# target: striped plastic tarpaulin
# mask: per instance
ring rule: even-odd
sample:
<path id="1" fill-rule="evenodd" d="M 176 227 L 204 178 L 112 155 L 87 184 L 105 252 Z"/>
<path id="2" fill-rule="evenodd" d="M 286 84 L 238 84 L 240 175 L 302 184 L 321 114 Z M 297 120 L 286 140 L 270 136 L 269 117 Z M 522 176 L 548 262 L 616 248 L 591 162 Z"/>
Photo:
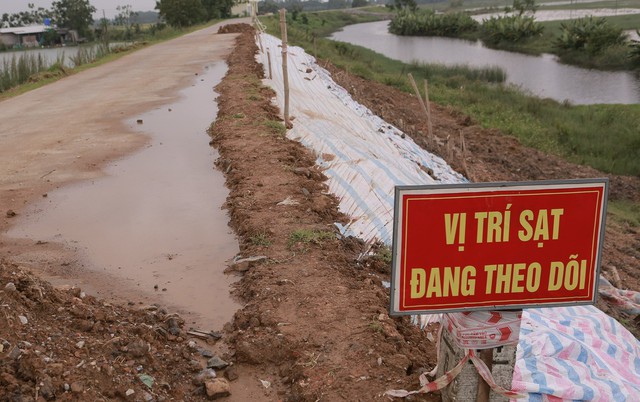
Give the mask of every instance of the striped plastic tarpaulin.
<path id="1" fill-rule="evenodd" d="M 289 138 L 297 140 L 315 152 L 318 157 L 317 162 L 327 176 L 329 191 L 340 200 L 340 210 L 352 218 L 350 225 L 340 228 L 344 235 L 354 235 L 366 241 L 380 240 L 390 246 L 393 221 L 394 189 L 395 185 L 423 185 L 431 183 L 461 183 L 467 180 L 452 169 L 440 158 L 423 150 L 397 128 L 383 121 L 366 108 L 352 100 L 347 92 L 333 81 L 328 72 L 318 66 L 313 58 L 297 47 L 289 47 L 289 78 L 291 98 L 291 115 L 296 116 L 293 129 L 286 132 Z M 640 344 L 624 327 L 594 306 L 567 308 L 528 309 L 523 311 L 513 386 L 514 391 L 525 393 L 530 401 L 561 400 L 640 401 Z M 279 40 L 270 35 L 260 34 L 265 52 L 257 55 L 258 60 L 268 66 L 267 51 L 271 56 L 273 78 L 263 82 L 275 90 L 277 106 L 283 106 L 283 83 Z"/>
<path id="2" fill-rule="evenodd" d="M 512 386 L 514 390 L 528 392 L 530 401 L 549 401 L 582 400 L 607 402 L 616 401 L 640 401 L 640 342 L 615 320 L 592 306 L 543 309 L 527 309 L 523 313 L 519 343 L 516 354 L 516 364 Z"/>

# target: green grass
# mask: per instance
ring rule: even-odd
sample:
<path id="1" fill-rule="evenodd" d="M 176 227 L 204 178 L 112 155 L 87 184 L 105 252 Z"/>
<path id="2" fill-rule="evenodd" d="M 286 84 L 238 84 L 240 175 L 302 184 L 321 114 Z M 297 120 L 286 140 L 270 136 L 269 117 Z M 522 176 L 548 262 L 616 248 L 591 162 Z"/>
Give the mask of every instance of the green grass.
<path id="1" fill-rule="evenodd" d="M 378 250 L 377 249 L 373 257 L 375 259 L 380 261 L 385 264 L 391 264 L 392 262 L 392 251 L 390 247 L 382 245 Z"/>
<path id="2" fill-rule="evenodd" d="M 608 22 L 612 27 L 616 27 L 625 30 L 640 29 L 640 14 L 634 14 L 632 15 L 610 16 L 606 18 Z M 545 21 L 540 23 L 545 27 L 545 33 L 550 36 L 557 36 L 560 32 L 560 25 L 567 22 L 569 20 L 558 20 L 556 21 Z"/>
<path id="3" fill-rule="evenodd" d="M 307 229 L 300 229 L 291 233 L 289 237 L 288 244 L 289 248 L 299 243 L 304 245 L 313 244 L 319 245 L 326 241 L 336 239 L 335 233 L 328 231 L 317 230 Z"/>
<path id="4" fill-rule="evenodd" d="M 303 35 L 307 40 L 311 42 L 314 36 L 320 38 L 328 35 L 347 25 L 380 20 L 381 18 L 373 15 L 359 14 L 354 14 L 337 11 L 325 11 L 327 12 L 300 13 L 295 21 L 293 20 L 291 12 L 287 14 L 288 30 L 294 29 L 297 36 Z M 278 17 L 265 17 L 262 21 L 276 22 L 271 28 L 279 32 L 279 24 L 276 19 Z M 304 23 L 304 19 L 301 15 L 306 15 L 307 23 Z"/>
<path id="5" fill-rule="evenodd" d="M 271 133 L 276 135 L 283 136 L 286 134 L 286 128 L 282 122 L 272 120 L 268 120 L 264 122 L 264 124 Z"/>
<path id="6" fill-rule="evenodd" d="M 450 106 L 467 115 L 484 127 L 498 129 L 504 134 L 515 136 L 524 144 L 564 158 L 570 161 L 591 166 L 604 172 L 640 176 L 640 105 L 595 105 L 573 106 L 546 99 L 529 96 L 517 88 L 493 84 L 492 73 L 467 73 L 460 69 L 414 63 L 408 64 L 390 59 L 365 48 L 323 39 L 317 39 L 318 58 L 329 60 L 337 66 L 357 75 L 392 86 L 409 93 L 413 92 L 406 74 L 411 73 L 419 84 L 424 79 L 429 79 L 430 99 L 438 104 Z M 302 46 L 312 53 L 314 47 L 309 37 L 295 22 L 289 25 L 289 40 L 292 44 Z M 264 18 L 269 32 L 278 35 L 277 22 L 274 18 Z M 309 13 L 309 22 L 319 17 Z"/>
<path id="7" fill-rule="evenodd" d="M 613 201 L 609 201 L 607 211 L 608 209 L 608 216 L 614 219 L 614 221 L 627 224 L 635 228 L 640 227 L 640 204 L 631 202 L 626 200 L 615 200 Z"/>
<path id="8" fill-rule="evenodd" d="M 249 237 L 249 241 L 252 245 L 262 247 L 268 247 L 272 245 L 272 240 L 270 239 L 270 235 L 266 232 L 259 232 Z"/>
<path id="9" fill-rule="evenodd" d="M 548 5 L 540 6 L 539 10 L 540 9 L 562 10 L 565 9 L 594 9 L 609 8 L 613 9 L 620 8 L 639 8 L 640 6 L 637 0 L 604 0 L 606 1 L 590 2 L 581 2 L 577 1 L 572 4 Z"/>
<path id="10" fill-rule="evenodd" d="M 370 13 L 387 14 L 392 14 L 394 11 L 388 7 L 375 5 L 376 6 L 369 6 L 360 8 L 361 11 L 370 12 Z"/>

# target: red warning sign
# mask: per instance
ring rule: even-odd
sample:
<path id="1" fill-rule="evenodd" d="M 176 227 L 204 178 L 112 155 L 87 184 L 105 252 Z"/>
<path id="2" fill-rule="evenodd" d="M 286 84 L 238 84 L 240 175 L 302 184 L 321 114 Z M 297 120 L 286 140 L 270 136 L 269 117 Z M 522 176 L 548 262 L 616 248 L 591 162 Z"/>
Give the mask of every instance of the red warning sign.
<path id="1" fill-rule="evenodd" d="M 476 310 L 492 310 L 572 304 L 591 304 L 595 302 L 603 236 L 608 183 L 606 179 L 525 183 L 507 183 L 397 187 L 395 202 L 391 314 L 425 313 Z"/>

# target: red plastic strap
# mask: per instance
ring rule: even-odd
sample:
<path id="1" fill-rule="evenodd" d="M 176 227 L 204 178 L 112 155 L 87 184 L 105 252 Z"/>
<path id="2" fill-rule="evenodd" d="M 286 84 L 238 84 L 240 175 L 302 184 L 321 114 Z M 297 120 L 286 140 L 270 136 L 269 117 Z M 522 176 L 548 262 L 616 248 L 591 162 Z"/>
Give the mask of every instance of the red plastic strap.
<path id="1" fill-rule="evenodd" d="M 465 351 L 465 355 L 455 367 L 430 383 L 427 379 L 427 375 L 434 376 L 438 365 L 429 373 L 423 373 L 420 377 L 421 388 L 415 391 L 397 390 L 391 390 L 384 392 L 387 396 L 403 398 L 415 394 L 427 393 L 442 389 L 451 383 L 462 370 L 466 362 L 471 359 L 479 374 L 495 393 L 510 398 L 519 399 L 527 396 L 517 392 L 505 389 L 496 383 L 490 371 L 483 361 L 477 357 L 475 349 L 484 349 L 517 343 L 519 331 L 521 312 L 472 312 L 468 313 L 460 313 L 444 314 L 438 334 L 438 341 L 436 346 L 438 354 L 437 358 L 440 363 L 440 345 L 443 328 L 447 328 L 458 345 Z"/>

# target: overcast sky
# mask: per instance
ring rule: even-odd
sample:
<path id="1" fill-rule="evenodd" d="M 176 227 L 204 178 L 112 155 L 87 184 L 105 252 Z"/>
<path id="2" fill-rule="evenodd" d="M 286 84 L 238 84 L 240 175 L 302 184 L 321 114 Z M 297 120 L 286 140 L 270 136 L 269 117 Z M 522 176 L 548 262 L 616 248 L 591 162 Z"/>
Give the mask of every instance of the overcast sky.
<path id="1" fill-rule="evenodd" d="M 116 7 L 119 5 L 125 5 L 130 4 L 134 11 L 147 11 L 154 10 L 156 1 L 154 0 L 90 0 L 91 4 L 99 10 L 94 16 L 94 20 L 102 17 L 102 10 L 104 10 L 107 18 L 111 18 L 117 14 Z M 0 16 L 5 13 L 12 13 L 29 10 L 28 9 L 27 3 L 34 3 L 36 8 L 41 7 L 48 9 L 52 8 L 51 7 L 52 0 L 0 0 Z"/>

